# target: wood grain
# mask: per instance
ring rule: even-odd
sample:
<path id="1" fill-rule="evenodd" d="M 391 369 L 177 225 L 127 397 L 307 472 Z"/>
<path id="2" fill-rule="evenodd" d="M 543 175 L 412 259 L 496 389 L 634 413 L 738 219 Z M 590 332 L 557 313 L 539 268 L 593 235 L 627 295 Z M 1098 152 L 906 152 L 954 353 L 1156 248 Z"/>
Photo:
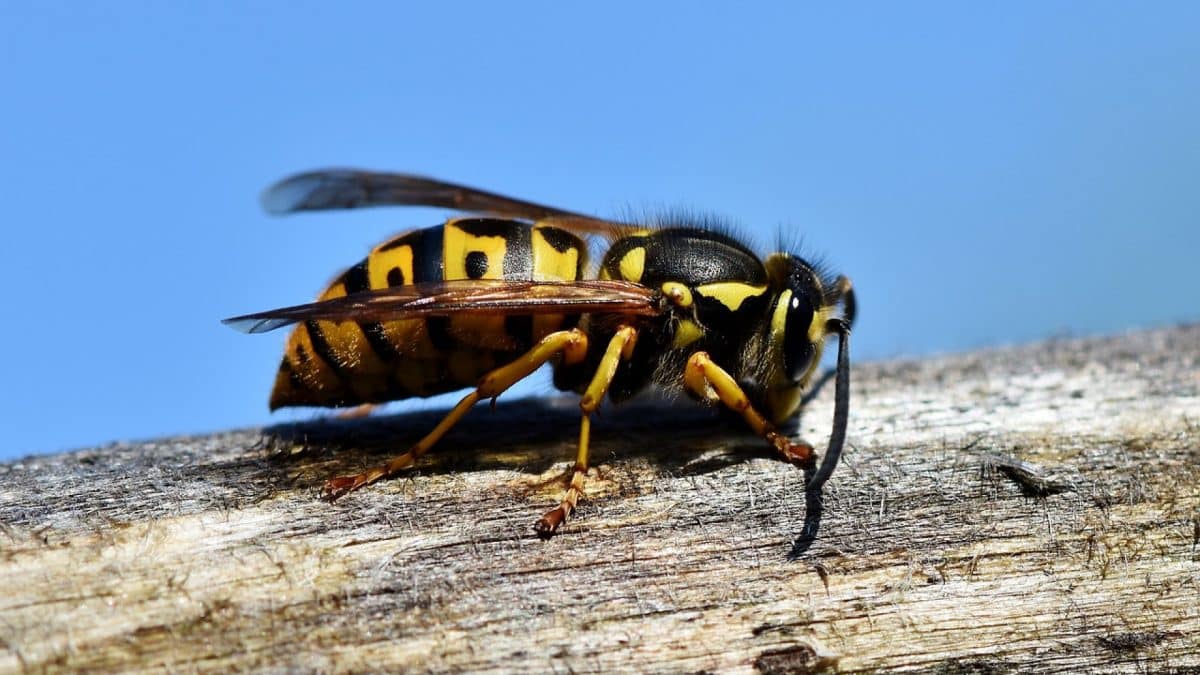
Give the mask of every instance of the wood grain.
<path id="1" fill-rule="evenodd" d="M 318 499 L 322 479 L 378 462 L 435 423 L 431 413 L 305 424 L 103 447 L 0 464 L 0 670 L 174 671 L 248 669 L 319 671 L 759 671 L 912 669 L 948 673 L 1065 670 L 1198 672 L 1200 663 L 1200 325 L 1102 339 L 1068 340 L 926 360 L 855 364 L 849 448 L 828 487 L 816 537 L 804 538 L 803 474 L 764 453 L 754 439 L 703 409 L 654 401 L 604 410 L 594 434 L 596 462 L 579 515 L 548 543 L 535 538 L 531 525 L 559 497 L 576 438 L 577 410 L 573 401 L 517 402 L 475 412 L 409 475 L 365 489 L 331 505 Z M 804 410 L 799 434 L 821 449 L 832 417 L 830 385 Z"/>

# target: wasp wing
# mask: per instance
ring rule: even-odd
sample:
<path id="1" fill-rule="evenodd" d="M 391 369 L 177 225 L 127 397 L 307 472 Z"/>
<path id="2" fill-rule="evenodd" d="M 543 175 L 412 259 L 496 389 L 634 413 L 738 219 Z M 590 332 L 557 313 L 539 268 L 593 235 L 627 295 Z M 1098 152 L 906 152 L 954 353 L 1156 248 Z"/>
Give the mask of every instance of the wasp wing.
<path id="1" fill-rule="evenodd" d="M 640 316 L 656 316 L 664 311 L 665 305 L 661 293 L 636 283 L 613 280 L 588 280 L 547 282 L 500 280 L 457 280 L 409 285 L 359 292 L 336 298 L 225 319 L 223 323 L 246 333 L 262 333 L 307 320 L 384 322 L 427 316 L 474 315 L 518 315 L 604 313 Z"/>
<path id="2" fill-rule="evenodd" d="M 564 228 L 586 233 L 609 234 L 621 224 L 610 221 L 431 178 L 409 174 L 377 172 L 349 169 L 326 169 L 301 173 L 286 178 L 266 189 L 261 196 L 262 207 L 271 214 L 284 214 L 301 211 L 358 208 L 372 206 L 399 205 L 442 207 L 462 211 L 552 222 Z"/>

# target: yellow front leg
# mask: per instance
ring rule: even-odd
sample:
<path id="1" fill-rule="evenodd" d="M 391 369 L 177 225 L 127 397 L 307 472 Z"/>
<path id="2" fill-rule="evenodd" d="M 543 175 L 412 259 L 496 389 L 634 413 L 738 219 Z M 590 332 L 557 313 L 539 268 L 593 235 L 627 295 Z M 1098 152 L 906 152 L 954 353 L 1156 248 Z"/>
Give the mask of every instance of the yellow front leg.
<path id="1" fill-rule="evenodd" d="M 589 385 L 584 392 L 580 404 L 582 415 L 576 462 L 568 489 L 560 504 L 546 513 L 535 525 L 535 531 L 544 538 L 549 537 L 573 511 L 583 493 L 583 487 L 588 465 L 590 438 L 590 415 L 598 408 L 616 373 L 620 361 L 631 358 L 636 341 L 637 330 L 629 326 L 621 326 L 611 339 Z"/>
<path id="2" fill-rule="evenodd" d="M 348 493 L 385 477 L 390 476 L 411 465 L 449 431 L 478 401 L 489 398 L 494 399 L 509 387 L 532 373 L 556 355 L 562 353 L 564 363 L 571 364 L 581 362 L 587 353 L 587 336 L 577 328 L 567 331 L 559 331 L 549 334 L 530 350 L 513 361 L 484 375 L 476 389 L 465 396 L 439 423 L 435 428 L 404 453 L 381 465 L 355 475 L 336 477 L 325 482 L 324 489 L 326 498 L 332 501 Z"/>
<path id="3" fill-rule="evenodd" d="M 740 414 L 754 432 L 766 440 L 789 461 L 807 468 L 813 465 L 815 458 L 814 448 L 806 443 L 794 443 L 776 431 L 773 425 L 753 407 L 748 397 L 732 376 L 712 360 L 706 352 L 698 352 L 689 357 L 683 377 L 685 387 L 703 400 L 713 403 L 719 402 L 731 410 Z"/>

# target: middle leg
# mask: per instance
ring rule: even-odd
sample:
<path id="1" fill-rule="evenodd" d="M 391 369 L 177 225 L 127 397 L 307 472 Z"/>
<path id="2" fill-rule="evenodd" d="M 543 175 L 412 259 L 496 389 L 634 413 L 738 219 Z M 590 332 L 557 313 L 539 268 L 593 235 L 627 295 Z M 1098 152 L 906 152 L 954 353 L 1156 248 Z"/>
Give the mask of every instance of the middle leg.
<path id="1" fill-rule="evenodd" d="M 598 408 L 614 377 L 620 361 L 630 359 L 636 342 L 637 330 L 630 326 L 621 326 L 611 339 L 590 384 L 584 392 L 580 404 L 582 415 L 576 462 L 567 492 L 558 506 L 544 514 L 534 527 L 539 536 L 547 538 L 571 515 L 583 493 L 583 486 L 588 468 L 590 436 L 590 415 Z"/>

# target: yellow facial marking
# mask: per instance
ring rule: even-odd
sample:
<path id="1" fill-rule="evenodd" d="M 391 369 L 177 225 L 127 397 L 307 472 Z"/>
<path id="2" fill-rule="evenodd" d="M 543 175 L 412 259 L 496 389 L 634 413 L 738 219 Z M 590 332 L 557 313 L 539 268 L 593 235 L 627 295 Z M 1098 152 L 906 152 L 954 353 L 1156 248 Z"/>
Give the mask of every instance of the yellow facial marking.
<path id="1" fill-rule="evenodd" d="M 672 303 L 679 307 L 684 308 L 692 306 L 693 302 L 692 294 L 686 285 L 678 282 L 665 282 L 661 288 L 662 291 Z"/>
<path id="2" fill-rule="evenodd" d="M 646 252 L 644 248 L 639 247 L 631 250 L 622 258 L 619 264 L 619 269 L 622 279 L 635 282 L 639 282 L 644 271 L 644 267 Z"/>
<path id="3" fill-rule="evenodd" d="M 700 327 L 693 321 L 689 319 L 683 319 L 677 324 L 672 345 L 675 348 L 683 348 L 693 343 L 702 337 L 704 333 Z"/>
<path id="4" fill-rule="evenodd" d="M 699 286 L 695 289 L 697 293 L 703 296 L 715 299 L 733 311 L 737 311 L 747 298 L 760 296 L 767 291 L 767 286 L 756 286 L 738 282 L 717 282 Z"/>
<path id="5" fill-rule="evenodd" d="M 827 334 L 825 327 L 830 315 L 830 307 L 821 307 L 814 314 L 808 330 L 808 336 L 810 341 L 817 344 L 822 344 Z"/>
<path id="6" fill-rule="evenodd" d="M 789 290 L 785 290 L 780 295 L 771 318 L 771 329 L 772 339 L 775 344 L 781 346 L 783 343 L 783 338 L 786 325 L 787 312 L 793 293 Z"/>

